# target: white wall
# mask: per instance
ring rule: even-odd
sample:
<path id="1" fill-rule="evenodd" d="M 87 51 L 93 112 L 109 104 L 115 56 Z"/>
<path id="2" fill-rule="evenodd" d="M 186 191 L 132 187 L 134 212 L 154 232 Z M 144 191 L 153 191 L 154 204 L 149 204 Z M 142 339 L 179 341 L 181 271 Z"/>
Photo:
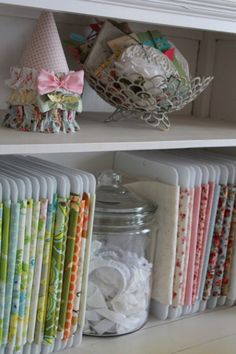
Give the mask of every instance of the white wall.
<path id="1" fill-rule="evenodd" d="M 236 88 L 235 90 L 236 82 L 236 38 L 225 38 L 221 37 L 219 40 L 216 36 L 216 50 L 214 72 L 215 79 L 213 85 L 214 85 L 211 103 L 211 116 L 216 119 L 225 120 L 236 120 Z"/>
<path id="2" fill-rule="evenodd" d="M 82 169 L 92 173 L 96 175 L 96 173 L 103 170 L 112 169 L 113 165 L 114 152 L 95 152 L 91 153 L 87 152 L 85 153 L 69 153 L 49 154 L 45 154 L 37 155 L 35 156 L 40 158 L 70 167 L 75 168 Z"/>

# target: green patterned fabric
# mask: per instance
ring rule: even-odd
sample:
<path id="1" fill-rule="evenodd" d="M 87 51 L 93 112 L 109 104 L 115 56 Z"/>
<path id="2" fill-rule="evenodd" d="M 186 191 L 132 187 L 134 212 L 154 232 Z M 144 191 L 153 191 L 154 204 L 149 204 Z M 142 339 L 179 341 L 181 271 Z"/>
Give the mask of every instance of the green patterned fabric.
<path id="1" fill-rule="evenodd" d="M 22 343 L 23 328 L 25 319 L 26 301 L 28 283 L 30 262 L 30 254 L 31 238 L 32 226 L 33 204 L 33 200 L 31 199 L 27 201 L 26 220 L 25 230 L 24 247 L 23 257 L 22 270 L 21 280 L 20 295 L 20 301 L 19 308 L 18 321 L 16 341 L 16 348 L 18 351 L 21 347 Z"/>
<path id="2" fill-rule="evenodd" d="M 1 353 L 17 354 L 25 352 L 37 353 L 43 349 L 51 351 L 55 343 L 56 348 L 62 339 L 62 347 L 71 336 L 71 329 L 78 328 L 78 312 L 74 322 L 72 320 L 74 308 L 74 302 L 79 283 L 81 287 L 84 257 L 80 257 L 80 249 L 84 249 L 83 243 L 86 244 L 88 218 L 86 216 L 85 200 L 78 195 L 71 195 L 70 198 L 58 196 L 56 192 L 50 202 L 47 198 L 10 201 L 0 201 L 0 349 Z M 37 189 L 33 195 L 44 194 L 35 183 Z M 82 272 L 78 278 L 78 268 Z M 11 197 L 15 197 L 14 188 Z M 78 305 L 80 305 L 79 299 L 77 299 Z"/>
<path id="3" fill-rule="evenodd" d="M 15 346 L 17 329 L 18 323 L 19 307 L 20 303 L 21 283 L 22 270 L 23 260 L 24 245 L 25 235 L 26 215 L 27 207 L 27 201 L 23 199 L 20 203 L 20 211 L 19 224 L 18 237 L 16 257 L 15 273 L 14 278 L 13 291 L 11 309 L 10 324 L 8 337 L 8 341 L 10 345 Z"/>
<path id="4" fill-rule="evenodd" d="M 62 297 L 61 298 L 62 294 L 63 280 L 64 272 L 65 256 L 67 239 L 68 229 L 69 220 L 70 204 L 70 200 L 69 198 L 66 202 L 65 224 L 64 227 L 64 241 L 62 247 L 62 255 L 60 265 L 59 281 L 59 285 L 57 299 L 56 313 L 55 322 L 55 330 L 58 331 L 59 319 L 60 310 Z"/>
<path id="5" fill-rule="evenodd" d="M 80 204 L 81 200 L 79 196 L 71 196 L 70 204 L 69 221 L 67 238 L 65 258 L 65 263 L 63 281 L 61 300 L 60 312 L 58 329 L 60 332 L 64 330 L 65 323 L 67 310 L 67 305 L 70 285 L 70 281 L 73 262 L 73 257 L 75 244 L 75 240 L 77 231 L 77 223 L 80 210 Z"/>
<path id="6" fill-rule="evenodd" d="M 48 205 L 47 221 L 46 226 L 46 233 L 44 246 L 43 257 L 42 271 L 40 283 L 39 297 L 38 300 L 37 314 L 36 321 L 34 342 L 39 344 L 43 339 L 43 332 L 45 323 L 46 311 L 47 298 L 49 277 L 51 260 L 53 237 L 54 226 L 56 213 L 56 208 L 57 196 L 55 193 L 53 200 L 53 202 Z"/>
<path id="7" fill-rule="evenodd" d="M 18 233 L 19 228 L 20 208 L 20 203 L 12 203 L 11 208 L 10 231 L 8 247 L 7 275 L 5 295 L 4 315 L 3 326 L 2 344 L 7 344 L 10 320 L 11 307 L 13 291 L 13 287 L 15 271 L 16 261 Z"/>
<path id="8" fill-rule="evenodd" d="M 68 203 L 66 197 L 58 197 L 56 215 L 54 236 L 53 239 L 53 244 L 50 275 L 49 280 L 48 298 L 45 324 L 44 337 L 44 342 L 51 344 L 56 337 L 57 331 L 57 325 L 58 321 L 57 314 L 60 309 L 57 309 L 58 305 L 60 306 L 61 291 L 61 287 L 63 272 L 63 268 L 62 264 L 64 261 L 64 256 L 66 240 L 66 236 L 67 226 L 66 226 L 68 214 Z"/>
<path id="9" fill-rule="evenodd" d="M 82 110 L 82 102 L 79 96 L 73 99 L 69 96 L 68 97 L 62 94 L 61 93 L 59 97 L 59 92 L 56 96 L 52 94 L 50 94 L 42 96 L 37 96 L 37 103 L 39 107 L 41 113 L 43 113 L 47 112 L 51 110 L 61 109 L 62 110 L 72 111 L 81 112 Z"/>
<path id="10" fill-rule="evenodd" d="M 32 220 L 31 232 L 30 249 L 29 261 L 28 278 L 26 294 L 25 309 L 25 313 L 23 325 L 22 345 L 26 344 L 28 326 L 30 311 L 30 303 L 32 290 L 33 278 L 35 263 L 35 258 L 37 239 L 40 210 L 40 205 L 41 205 L 40 201 L 34 201 L 33 203 Z"/>
<path id="11" fill-rule="evenodd" d="M 1 251 L 2 235 L 2 231 L 3 215 L 3 204 L 4 203 L 0 202 L 0 257 L 1 255 Z"/>
<path id="12" fill-rule="evenodd" d="M 38 298 L 39 294 L 40 282 L 42 266 L 43 254 L 46 231 L 47 210 L 48 206 L 48 199 L 43 198 L 41 201 L 39 220 L 38 227 L 37 242 L 36 249 L 35 264 L 33 280 L 33 285 L 30 306 L 30 315 L 29 319 L 28 328 L 27 339 L 28 343 L 32 343 L 34 339 L 35 324 L 36 320 L 37 310 Z"/>
<path id="13" fill-rule="evenodd" d="M 5 296 L 7 277 L 8 254 L 9 235 L 10 227 L 10 221 L 11 201 L 3 202 L 2 228 L 2 235 L 1 248 L 0 269 L 0 344 L 2 343 L 3 329 L 4 310 L 5 304 Z"/>

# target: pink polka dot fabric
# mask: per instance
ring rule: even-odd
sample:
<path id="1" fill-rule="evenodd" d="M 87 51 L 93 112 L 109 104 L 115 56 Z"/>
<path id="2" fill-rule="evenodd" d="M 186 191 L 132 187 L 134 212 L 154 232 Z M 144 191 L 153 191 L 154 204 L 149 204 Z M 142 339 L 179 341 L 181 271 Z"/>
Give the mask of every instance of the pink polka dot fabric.
<path id="1" fill-rule="evenodd" d="M 45 70 L 57 72 L 68 73 L 69 69 L 62 46 L 54 18 L 52 13 L 44 11 L 41 15 L 37 23 L 32 36 L 31 40 L 28 44 L 25 50 L 20 64 L 24 67 L 33 68 L 37 70 L 45 69 Z"/>

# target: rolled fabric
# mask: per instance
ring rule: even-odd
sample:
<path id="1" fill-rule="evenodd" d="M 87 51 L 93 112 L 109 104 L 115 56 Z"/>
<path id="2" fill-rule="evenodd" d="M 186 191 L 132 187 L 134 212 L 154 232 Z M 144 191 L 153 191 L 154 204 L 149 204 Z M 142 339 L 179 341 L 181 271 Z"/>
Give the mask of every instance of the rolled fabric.
<path id="1" fill-rule="evenodd" d="M 2 343 L 3 329 L 4 314 L 5 302 L 5 296 L 6 288 L 7 276 L 8 258 L 9 236 L 10 229 L 11 211 L 11 201 L 7 201 L 3 203 L 3 218 L 2 233 L 1 248 L 0 269 L 0 324 L 0 344 Z"/>
<path id="2" fill-rule="evenodd" d="M 199 215 L 199 222 L 197 239 L 196 252 L 194 268 L 193 288 L 192 291 L 192 304 L 196 303 L 197 298 L 199 273 L 200 272 L 201 258 L 203 250 L 204 240 L 204 234 L 206 218 L 209 193 L 209 184 L 203 184 L 201 188 L 201 199 Z"/>
<path id="3" fill-rule="evenodd" d="M 35 264 L 36 250 L 37 240 L 38 228 L 41 202 L 39 201 L 34 201 L 33 203 L 32 220 L 31 235 L 30 248 L 29 260 L 28 279 L 26 292 L 25 309 L 25 313 L 23 325 L 22 338 L 19 338 L 19 345 L 18 343 L 19 347 L 21 342 L 23 346 L 26 343 L 27 339 L 27 335 L 28 327 L 30 312 L 30 305 L 32 290 L 33 283 L 33 279 Z"/>
<path id="4" fill-rule="evenodd" d="M 36 323 L 35 327 L 34 342 L 40 344 L 43 339 L 43 332 L 45 323 L 46 313 L 46 309 L 48 289 L 49 276 L 50 270 L 52 249 L 53 237 L 54 224 L 55 222 L 56 208 L 57 194 L 54 194 L 52 203 L 48 203 L 45 240 L 43 254 L 42 272 L 41 274 L 39 294 L 37 309 Z"/>
<path id="5" fill-rule="evenodd" d="M 206 248 L 202 273 L 201 275 L 200 286 L 199 290 L 198 299 L 202 300 L 203 298 L 203 294 L 205 283 L 210 254 L 213 236 L 216 218 L 217 212 L 218 204 L 220 193 L 220 188 L 222 188 L 218 185 L 216 185 L 215 188 L 211 214 L 210 221 L 209 232 L 208 232 Z"/>
<path id="6" fill-rule="evenodd" d="M 65 257 L 67 240 L 68 232 L 69 217 L 70 207 L 70 198 L 66 200 L 65 213 L 64 233 L 64 238 L 63 238 L 61 258 L 59 265 L 59 284 L 58 288 L 57 301 L 55 317 L 55 321 L 54 326 L 55 324 L 55 330 L 58 331 L 59 329 L 58 324 L 59 326 L 59 319 L 62 296 L 63 279 L 65 268 Z"/>
<path id="7" fill-rule="evenodd" d="M 194 267 L 196 251 L 197 237 L 198 226 L 199 214 L 201 195 L 201 187 L 199 186 L 195 188 L 194 194 L 193 209 L 192 228 L 191 233 L 190 248 L 189 252 L 191 256 L 189 258 L 187 273 L 186 288 L 185 294 L 184 305 L 188 306 L 192 305 L 192 291 L 193 285 Z"/>
<path id="8" fill-rule="evenodd" d="M 189 259 L 192 255 L 192 253 L 190 257 L 191 238 L 192 236 L 192 228 L 193 214 L 193 210 L 194 196 L 195 190 L 193 187 L 190 191 L 189 211 L 188 216 L 187 231 L 186 250 L 186 255 L 184 264 L 183 277 L 183 289 L 180 302 L 183 306 L 185 302 L 185 296 L 187 289 L 188 284 L 187 283 L 188 267 L 189 263 Z"/>
<path id="9" fill-rule="evenodd" d="M 69 219 L 67 239 L 66 245 L 65 260 L 63 279 L 62 291 L 61 298 L 60 311 L 58 327 L 58 331 L 62 333 L 62 337 L 63 335 L 67 312 L 67 308 L 70 286 L 70 281 L 72 272 L 74 251 L 77 232 L 77 225 L 80 208 L 81 198 L 73 194 L 70 199 L 70 206 Z"/>
<path id="10" fill-rule="evenodd" d="M 40 209 L 38 228 L 37 240 L 35 258 L 35 263 L 33 279 L 32 290 L 30 305 L 30 313 L 28 326 L 27 339 L 27 343 L 32 343 L 34 339 L 35 327 L 37 311 L 38 298 L 39 294 L 40 283 L 42 267 L 43 255 L 44 246 L 46 231 L 47 207 L 48 209 L 48 199 L 43 198 L 39 201 L 41 202 Z"/>
<path id="11" fill-rule="evenodd" d="M 229 186 L 228 189 L 228 195 L 226 203 L 226 207 L 224 217 L 222 232 L 220 239 L 220 243 L 214 278 L 212 286 L 212 296 L 217 297 L 221 296 L 221 288 L 223 280 L 224 270 L 227 252 L 231 221 L 232 220 L 233 210 L 235 198 L 236 188 Z"/>
<path id="12" fill-rule="evenodd" d="M 226 296 L 228 295 L 231 279 L 232 278 L 231 271 L 233 264 L 234 244 L 236 237 L 236 198 L 235 200 L 233 212 L 229 235 L 227 252 L 225 264 L 223 279 L 222 283 L 221 294 L 222 296 Z"/>
<path id="13" fill-rule="evenodd" d="M 228 195 L 228 187 L 224 185 L 222 185 L 220 189 L 220 194 L 218 203 L 218 207 L 215 224 L 213 237 L 210 254 L 205 283 L 203 295 L 203 300 L 208 300 L 211 294 L 212 286 L 215 273 L 216 269 L 215 270 L 219 251 L 221 232 L 222 234 L 224 215 L 225 213 L 226 203 Z"/>
<path id="14" fill-rule="evenodd" d="M 26 298 L 28 281 L 29 273 L 30 252 L 31 238 L 32 216 L 33 210 L 33 200 L 29 199 L 27 202 L 26 216 L 25 231 L 24 250 L 23 254 L 22 269 L 21 283 L 20 292 L 20 299 L 18 316 L 18 320 L 16 338 L 16 350 L 20 349 L 22 345 L 23 334 L 23 330 L 25 318 Z"/>
<path id="15" fill-rule="evenodd" d="M 17 244 L 16 259 L 14 279 L 12 298 L 11 311 L 9 328 L 8 339 L 8 343 L 11 347 L 15 348 L 17 329 L 18 325 L 19 313 L 20 300 L 21 288 L 22 268 L 23 262 L 23 257 L 25 238 L 26 215 L 27 209 L 27 201 L 23 199 L 20 203 L 20 211 L 19 222 L 18 239 Z"/>
<path id="16" fill-rule="evenodd" d="M 84 207 L 84 211 L 83 224 L 81 241 L 80 246 L 80 251 L 78 272 L 75 289 L 74 290 L 74 294 L 73 313 L 71 321 L 71 329 L 70 331 L 72 335 L 76 332 L 80 318 L 79 316 L 80 308 L 81 292 L 83 279 L 84 261 L 88 232 L 88 225 L 90 210 L 90 195 L 87 193 L 83 193 Z"/>
<path id="17" fill-rule="evenodd" d="M 76 287 L 77 281 L 80 276 L 79 271 L 80 262 L 79 257 L 80 259 L 81 245 L 81 240 L 83 228 L 84 219 L 85 201 L 86 200 L 82 200 L 80 204 L 79 213 L 77 221 L 77 225 L 75 242 L 73 258 L 72 268 L 70 280 L 70 286 L 69 290 L 67 308 L 66 319 L 64 329 L 64 339 L 68 339 L 71 335 L 72 318 L 73 314 L 73 308 L 74 302 L 76 295 L 75 290 L 76 292 Z"/>
<path id="18" fill-rule="evenodd" d="M 17 245 L 19 227 L 20 207 L 20 203 L 12 203 L 11 206 L 10 232 L 9 236 L 8 253 L 7 278 L 6 284 L 5 299 L 4 317 L 3 324 L 3 329 L 2 344 L 7 344 L 8 338 L 9 326 L 10 320 L 11 304 L 12 300 L 13 282 L 14 278 L 16 261 Z"/>
<path id="19" fill-rule="evenodd" d="M 52 344 L 57 334 L 57 326 L 58 322 L 57 313 L 58 312 L 57 307 L 60 303 L 61 291 L 61 285 L 60 281 L 62 277 L 62 261 L 65 259 L 63 254 L 65 246 L 66 239 L 65 228 L 67 209 L 67 198 L 59 196 L 57 202 L 56 216 L 55 223 L 55 227 L 53 239 L 53 243 L 51 265 L 49 280 L 49 285 L 47 307 L 45 324 L 44 333 L 44 341 L 49 344 Z"/>
<path id="20" fill-rule="evenodd" d="M 196 298 L 198 299 L 201 283 L 201 277 L 203 270 L 203 265 L 206 254 L 207 241 L 208 237 L 210 223 L 210 219 L 212 210 L 213 201 L 215 188 L 215 184 L 211 182 L 209 184 L 209 192 L 208 197 L 206 214 L 204 230 L 203 237 L 202 247 L 202 251 L 200 257 L 199 269 L 197 281 L 197 285 Z"/>
<path id="21" fill-rule="evenodd" d="M 231 303 L 235 301 L 236 299 L 236 237 L 234 237 L 233 247 L 232 254 L 232 258 L 230 272 L 230 279 L 227 296 L 228 300 L 230 300 Z M 234 229 L 235 231 L 235 226 Z"/>
<path id="22" fill-rule="evenodd" d="M 185 263 L 186 251 L 188 236 L 189 238 L 188 231 L 188 222 L 189 206 L 191 199 L 190 194 L 190 190 L 185 188 L 180 188 L 179 208 L 179 212 L 178 227 L 177 236 L 176 255 L 175 272 L 174 276 L 173 289 L 173 293 L 172 306 L 176 306 L 180 305 L 182 300 L 183 286 L 184 286 L 183 281 L 183 274 Z"/>

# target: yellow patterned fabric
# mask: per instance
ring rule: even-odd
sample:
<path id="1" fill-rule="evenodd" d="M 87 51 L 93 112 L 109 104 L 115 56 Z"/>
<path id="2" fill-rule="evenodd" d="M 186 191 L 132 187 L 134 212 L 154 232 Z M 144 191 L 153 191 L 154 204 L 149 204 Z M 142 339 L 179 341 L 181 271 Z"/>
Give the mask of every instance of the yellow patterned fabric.
<path id="1" fill-rule="evenodd" d="M 63 93 L 59 92 L 56 92 L 41 96 L 37 95 L 37 105 L 42 113 L 44 113 L 50 111 L 54 109 L 58 109 L 71 111 L 80 112 L 82 111 L 82 103 L 81 99 L 79 95 L 67 95 Z"/>
<path id="2" fill-rule="evenodd" d="M 11 105 L 24 105 L 35 104 L 37 95 L 35 91 L 31 90 L 22 89 L 18 90 L 13 89 L 11 93 L 10 97 L 8 101 Z"/>
<path id="3" fill-rule="evenodd" d="M 48 98 L 54 103 L 72 103 L 70 104 L 78 103 L 79 99 L 80 101 L 80 96 L 76 95 L 66 95 L 62 93 L 58 92 L 57 93 L 53 93 L 47 94 Z"/>

